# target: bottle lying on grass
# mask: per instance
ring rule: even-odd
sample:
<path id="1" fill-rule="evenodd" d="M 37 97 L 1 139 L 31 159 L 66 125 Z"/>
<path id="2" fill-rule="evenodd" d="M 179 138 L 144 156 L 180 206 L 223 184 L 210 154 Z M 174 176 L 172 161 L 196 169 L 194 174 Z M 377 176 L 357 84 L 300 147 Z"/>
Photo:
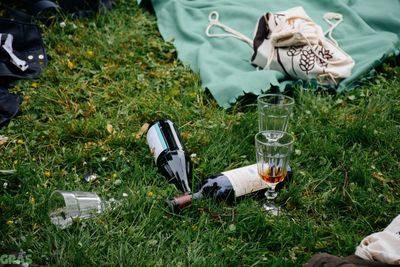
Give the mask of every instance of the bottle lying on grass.
<path id="1" fill-rule="evenodd" d="M 190 184 L 191 186 L 192 169 L 191 160 L 182 143 L 179 132 L 170 120 L 159 120 L 152 123 L 147 132 L 147 142 L 154 157 L 157 166 L 161 174 L 167 178 L 169 182 L 172 182 L 180 190 L 185 193 L 190 193 L 191 191 Z"/>
<path id="2" fill-rule="evenodd" d="M 208 177 L 202 181 L 197 192 L 176 197 L 171 200 L 167 200 L 167 204 L 176 212 L 178 212 L 191 204 L 194 199 L 199 199 L 204 197 L 211 198 L 217 201 L 225 201 L 228 203 L 233 203 L 234 201 L 250 194 L 261 194 L 266 191 L 267 185 L 259 176 L 256 163 L 252 165 L 246 166 L 240 168 L 229 170 L 213 176 Z M 282 183 L 278 183 L 276 190 L 280 189 L 292 180 L 292 169 L 289 167 L 285 178 Z"/>

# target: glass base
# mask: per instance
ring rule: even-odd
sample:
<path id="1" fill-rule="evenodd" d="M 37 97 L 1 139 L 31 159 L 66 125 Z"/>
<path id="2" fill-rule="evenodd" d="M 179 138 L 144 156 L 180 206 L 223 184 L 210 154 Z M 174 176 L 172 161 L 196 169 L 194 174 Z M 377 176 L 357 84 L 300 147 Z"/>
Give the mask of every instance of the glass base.
<path id="1" fill-rule="evenodd" d="M 273 203 L 264 203 L 263 206 L 262 205 L 264 211 L 268 214 L 270 214 L 274 216 L 278 216 L 281 212 L 281 211 L 280 207 L 277 206 Z"/>

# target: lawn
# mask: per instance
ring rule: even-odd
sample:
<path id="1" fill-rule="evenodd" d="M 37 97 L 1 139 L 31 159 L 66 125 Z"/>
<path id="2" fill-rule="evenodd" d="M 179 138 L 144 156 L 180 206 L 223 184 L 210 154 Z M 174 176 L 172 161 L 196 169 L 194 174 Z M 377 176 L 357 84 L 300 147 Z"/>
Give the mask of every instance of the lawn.
<path id="1" fill-rule="evenodd" d="M 55 23 L 41 27 L 48 54 L 51 58 L 49 65 L 37 80 L 18 81 L 9 90 L 24 97 L 20 115 L 0 131 L 8 140 L 0 144 L 0 170 L 15 170 L 15 173 L 0 173 L 0 254 L 12 251 L 25 251 L 36 264 L 47 266 L 302 266 L 314 253 L 325 252 L 342 256 L 352 255 L 363 237 L 385 228 L 400 211 L 400 69 L 398 59 L 391 59 L 376 72 L 375 77 L 353 91 L 339 95 L 294 88 L 291 92 L 297 104 L 288 130 L 296 136 L 295 149 L 291 163 L 294 173 L 293 182 L 279 193 L 277 201 L 286 211 L 279 217 L 267 216 L 261 209 L 262 199 L 248 197 L 231 205 L 206 199 L 199 200 L 179 214 L 173 214 L 164 201 L 181 193 L 158 173 L 144 135 L 139 135 L 142 125 L 161 118 L 169 118 L 178 126 L 189 153 L 197 155 L 193 158 L 194 185 L 207 176 L 255 162 L 254 137 L 258 126 L 255 97 L 244 98 L 228 110 L 220 108 L 209 94 L 201 88 L 199 76 L 181 63 L 172 44 L 164 42 L 158 32 L 155 16 L 136 5 L 135 1 L 121 0 L 113 10 L 103 15 L 84 19 L 61 17 Z M 48 214 L 48 198 L 57 189 L 96 192 L 104 199 L 113 198 L 120 200 L 122 205 L 93 219 L 77 221 L 68 229 L 59 229 L 51 223 Z M 96 173 L 99 177 L 89 184 L 82 179 L 87 173 Z"/>

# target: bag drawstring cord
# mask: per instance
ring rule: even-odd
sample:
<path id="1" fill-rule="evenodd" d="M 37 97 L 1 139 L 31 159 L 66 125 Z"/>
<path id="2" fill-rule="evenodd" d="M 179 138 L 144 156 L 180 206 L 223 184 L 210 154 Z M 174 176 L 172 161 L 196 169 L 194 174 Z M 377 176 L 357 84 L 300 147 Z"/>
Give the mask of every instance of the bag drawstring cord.
<path id="1" fill-rule="evenodd" d="M 243 34 L 231 28 L 230 27 L 219 22 L 219 14 L 217 11 L 213 11 L 208 15 L 209 23 L 205 32 L 208 37 L 233 37 L 243 41 L 247 43 L 252 47 L 253 43 L 253 41 L 249 38 Z M 222 28 L 225 32 L 229 32 L 226 34 L 222 34 L 210 33 L 210 29 L 214 26 L 216 26 Z"/>
<path id="2" fill-rule="evenodd" d="M 328 30 L 324 32 L 324 35 L 328 35 L 328 38 L 335 43 L 336 46 L 339 46 L 337 42 L 332 36 L 333 31 L 343 20 L 343 15 L 338 13 L 330 12 L 326 12 L 323 17 L 324 19 L 330 26 Z M 332 23 L 331 20 L 337 20 L 337 22 L 336 23 Z"/>

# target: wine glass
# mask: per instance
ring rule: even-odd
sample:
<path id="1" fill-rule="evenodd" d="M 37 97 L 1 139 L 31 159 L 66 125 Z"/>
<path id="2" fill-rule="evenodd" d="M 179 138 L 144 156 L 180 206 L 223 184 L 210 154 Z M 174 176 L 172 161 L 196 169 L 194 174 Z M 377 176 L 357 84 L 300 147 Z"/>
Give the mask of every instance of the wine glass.
<path id="1" fill-rule="evenodd" d="M 274 200 L 277 195 L 275 188 L 278 183 L 283 181 L 287 173 L 289 164 L 289 160 L 292 150 L 294 138 L 291 134 L 282 131 L 269 130 L 258 132 L 255 136 L 255 141 L 257 165 L 258 173 L 261 179 L 267 183 L 267 187 L 268 189 L 265 194 L 268 201 L 263 206 L 264 210 L 274 215 L 278 215 L 280 210 L 278 206 L 275 205 Z M 274 139 L 269 138 L 274 135 Z"/>
<path id="2" fill-rule="evenodd" d="M 280 131 L 287 131 L 288 124 L 295 102 L 293 98 L 280 94 L 263 94 L 257 97 L 259 124 L 259 131 L 271 130 Z M 267 137 L 271 140 L 275 140 L 281 136 L 276 136 L 277 132 L 268 132 L 269 136 Z"/>
<path id="3" fill-rule="evenodd" d="M 106 201 L 102 200 L 97 194 L 92 192 L 70 191 L 55 190 L 50 196 L 48 205 L 49 211 L 50 221 L 61 229 L 65 229 L 71 225 L 75 219 L 79 218 L 83 219 L 90 218 L 105 211 L 107 209 L 111 209 L 119 205 L 119 201 L 112 198 Z"/>

